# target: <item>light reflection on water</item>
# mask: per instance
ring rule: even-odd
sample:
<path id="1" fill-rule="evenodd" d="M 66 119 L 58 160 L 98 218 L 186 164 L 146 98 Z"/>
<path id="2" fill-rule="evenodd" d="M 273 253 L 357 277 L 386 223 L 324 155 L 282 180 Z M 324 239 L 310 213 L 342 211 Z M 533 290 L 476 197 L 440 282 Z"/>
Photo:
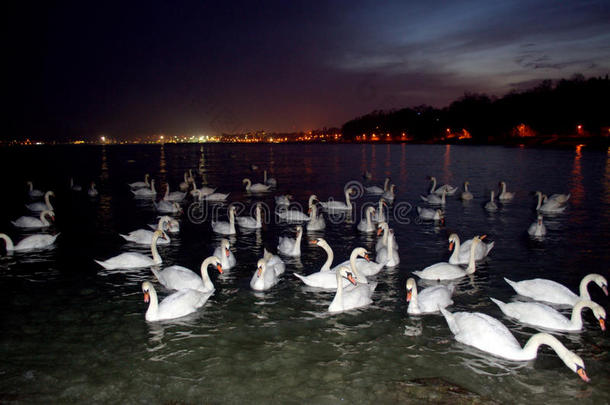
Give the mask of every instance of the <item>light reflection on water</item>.
<path id="1" fill-rule="evenodd" d="M 182 145 L 82 148 L 73 160 L 74 149 L 55 147 L 55 172 L 34 170 L 36 160 L 43 168 L 50 155 L 37 149 L 15 150 L 24 169 L 12 168 L 3 183 L 18 196 L 26 179 L 57 189 L 57 224 L 52 230 L 62 232 L 56 248 L 29 254 L 18 253 L 0 258 L 0 295 L 7 298 L 0 349 L 2 353 L 0 403 L 16 395 L 23 402 L 92 401 L 103 402 L 182 402 L 327 403 L 396 403 L 396 383 L 437 376 L 503 403 L 566 403 L 576 397 L 603 404 L 609 395 L 608 341 L 588 312 L 584 312 L 585 332 L 558 334 L 559 339 L 584 358 L 592 383 L 586 386 L 549 349 L 542 349 L 538 360 L 524 363 L 499 360 L 455 341 L 441 315 L 407 316 L 404 285 L 411 272 L 448 258 L 447 236 L 454 231 L 466 239 L 481 233 L 497 243 L 490 257 L 478 265 L 475 275 L 457 281 L 452 311 L 480 311 L 499 318 L 523 345 L 535 330 L 504 318 L 489 297 L 510 301 L 515 295 L 503 279 L 551 278 L 576 289 L 582 276 L 592 271 L 608 275 L 607 227 L 610 209 L 610 154 L 604 151 L 516 149 L 484 147 L 387 145 L 305 145 L 260 146 Z M 103 259 L 127 250 L 148 254 L 150 249 L 125 242 L 117 235 L 157 222 L 151 200 L 134 200 L 125 185 L 149 172 L 157 180 L 169 180 L 174 191 L 189 168 L 206 182 L 244 204 L 244 216 L 257 200 L 271 206 L 264 229 L 229 237 L 238 265 L 222 274 L 209 272 L 217 289 L 201 311 L 176 321 L 145 323 L 141 281 L 153 279 L 150 270 L 108 271 L 99 268 L 92 259 Z M 240 179 L 248 177 L 261 182 L 264 168 L 279 181 L 278 193 L 290 192 L 302 207 L 313 192 L 322 200 L 343 195 L 343 185 L 351 180 L 363 181 L 364 170 L 372 172 L 371 184 L 380 184 L 390 175 L 398 190 L 396 202 L 411 202 L 412 208 L 400 222 L 390 214 L 400 249 L 400 266 L 383 270 L 376 278 L 379 283 L 370 307 L 336 315 L 326 312 L 334 293 L 305 287 L 292 273 L 306 274 L 318 270 L 325 259 L 324 252 L 305 241 L 321 234 L 333 247 L 336 264 L 348 258 L 353 246 L 374 247 L 375 237 L 354 230 L 364 203 L 377 201 L 368 195 L 357 200 L 354 218 L 328 220 L 325 232 L 304 235 L 301 258 L 286 260 L 287 268 L 278 285 L 266 293 L 251 292 L 248 284 L 264 246 L 275 252 L 279 235 L 293 234 L 294 225 L 275 223 L 272 195 L 247 196 Z M 211 254 L 222 238 L 210 231 L 209 218 L 226 218 L 227 204 L 209 205 L 206 220 L 200 225 L 181 220 L 181 233 L 159 249 L 165 266 L 178 264 L 197 271 L 203 258 Z M 415 205 L 422 205 L 418 195 L 427 193 L 430 174 L 443 183 L 458 185 L 469 179 L 475 199 L 467 203 L 451 197 L 445 207 L 447 225 L 415 222 Z M 533 191 L 540 189 L 547 194 L 572 192 L 572 200 L 565 214 L 544 218 L 549 234 L 539 241 L 528 238 L 525 230 L 535 218 Z M 517 196 L 491 215 L 481 207 L 502 179 Z M 100 197 L 93 200 L 68 192 L 67 181 L 73 175 L 80 185 L 99 180 Z M 7 222 L 23 213 L 23 198 L 3 199 L 3 229 L 18 234 Z M 591 287 L 592 298 L 607 307 L 607 298 Z M 158 287 L 161 298 L 170 292 Z"/>

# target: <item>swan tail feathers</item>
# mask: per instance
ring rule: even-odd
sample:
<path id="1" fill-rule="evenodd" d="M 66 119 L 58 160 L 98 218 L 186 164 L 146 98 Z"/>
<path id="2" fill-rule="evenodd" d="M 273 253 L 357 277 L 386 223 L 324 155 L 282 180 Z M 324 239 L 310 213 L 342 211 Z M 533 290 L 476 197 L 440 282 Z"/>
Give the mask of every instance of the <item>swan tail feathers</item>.
<path id="1" fill-rule="evenodd" d="M 502 310 L 505 304 L 505 303 L 499 300 L 492 297 L 489 297 L 492 302 L 493 302 Z"/>
<path id="2" fill-rule="evenodd" d="M 460 331 L 453 314 L 445 309 L 439 306 L 439 309 L 442 314 L 447 322 L 449 328 L 454 335 L 458 335 Z"/>
<path id="3" fill-rule="evenodd" d="M 504 277 L 504 279 L 516 292 L 517 290 L 517 283 L 513 281 L 508 279 L 509 278 Z"/>
<path id="4" fill-rule="evenodd" d="M 492 250 L 495 245 L 495 241 L 493 241 L 487 244 L 487 253 L 488 253 Z"/>
<path id="5" fill-rule="evenodd" d="M 128 235 L 120 234 L 118 235 L 120 236 L 126 240 L 127 241 L 131 241 L 131 239 Z"/>
<path id="6" fill-rule="evenodd" d="M 109 266 L 109 265 L 102 261 L 97 260 L 93 260 L 101 266 L 105 268 L 106 269 L 112 269 L 112 266 Z"/>

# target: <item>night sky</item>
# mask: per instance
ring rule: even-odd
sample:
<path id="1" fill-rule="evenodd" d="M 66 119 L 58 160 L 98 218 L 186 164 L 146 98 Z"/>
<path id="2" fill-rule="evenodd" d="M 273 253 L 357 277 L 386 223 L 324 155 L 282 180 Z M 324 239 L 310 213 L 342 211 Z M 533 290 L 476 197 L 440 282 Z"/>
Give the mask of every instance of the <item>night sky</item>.
<path id="1" fill-rule="evenodd" d="M 6 81 L 8 128 L 1 137 L 72 135 L 125 137 L 150 134 L 214 134 L 259 130 L 288 132 L 342 125 L 345 121 L 378 109 L 398 108 L 426 104 L 442 108 L 468 91 L 500 96 L 512 90 L 528 89 L 543 79 L 569 78 L 577 72 L 587 77 L 607 75 L 610 69 L 610 1 L 505 1 L 483 0 L 461 1 L 285 1 L 104 2 L 49 2 L 43 5 L 17 1 L 5 9 Z"/>

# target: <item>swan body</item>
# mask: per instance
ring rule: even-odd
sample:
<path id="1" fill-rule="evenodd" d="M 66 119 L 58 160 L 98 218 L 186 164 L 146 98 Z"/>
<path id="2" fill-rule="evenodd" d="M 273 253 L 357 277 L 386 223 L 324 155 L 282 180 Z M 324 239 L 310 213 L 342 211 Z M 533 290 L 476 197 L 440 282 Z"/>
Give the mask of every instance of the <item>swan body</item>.
<path id="1" fill-rule="evenodd" d="M 6 251 L 23 251 L 30 250 L 43 249 L 53 244 L 57 238 L 60 234 L 53 235 L 43 234 L 36 234 L 28 236 L 20 241 L 15 245 L 13 243 L 10 237 L 6 234 L 0 233 L 0 239 L 4 239 L 6 246 Z"/>
<path id="2" fill-rule="evenodd" d="M 197 188 L 196 181 L 192 178 L 191 177 L 191 181 L 193 188 L 193 190 L 191 190 L 191 195 L 195 197 L 196 196 L 198 196 L 200 200 L 201 199 L 208 196 L 212 194 L 216 191 L 216 190 L 217 189 L 206 186 L 202 186 L 201 188 Z"/>
<path id="3" fill-rule="evenodd" d="M 372 216 L 375 212 L 375 208 L 370 206 L 366 208 L 365 217 L 358 223 L 357 227 L 358 231 L 365 233 L 371 233 L 376 231 L 376 227 L 372 220 Z"/>
<path id="4" fill-rule="evenodd" d="M 271 186 L 259 183 L 252 184 L 250 180 L 251 179 L 245 178 L 241 181 L 247 186 L 245 187 L 246 191 L 253 193 L 261 193 L 266 192 L 270 190 Z"/>
<path id="5" fill-rule="evenodd" d="M 547 197 L 545 202 L 544 197 L 540 191 L 537 191 L 536 194 L 538 198 L 538 202 L 537 205 L 536 210 L 544 214 L 553 214 L 562 213 L 567 207 L 566 203 L 567 201 L 566 199 L 565 202 L 560 202 L 560 200 L 554 199 L 548 199 Z"/>
<path id="6" fill-rule="evenodd" d="M 328 312 L 333 313 L 341 312 L 366 306 L 372 303 L 371 297 L 373 292 L 367 284 L 363 284 L 357 283 L 348 267 L 342 266 L 335 273 L 337 287 L 336 288 L 336 293 L 331 303 L 328 308 Z M 344 289 L 341 279 L 345 277 L 353 284 L 353 288 Z"/>
<path id="7" fill-rule="evenodd" d="M 352 206 L 350 196 L 353 193 L 352 188 L 347 188 L 344 193 L 345 198 L 345 202 L 333 200 L 329 200 L 326 202 L 320 202 L 320 204 L 323 208 L 327 210 L 344 211 L 352 211 Z"/>
<path id="8" fill-rule="evenodd" d="M 382 188 L 378 186 L 373 186 L 365 187 L 365 190 L 367 194 L 376 195 L 381 195 L 386 191 L 388 190 L 388 185 L 391 180 L 388 176 L 384 181 L 384 183 L 383 188 Z"/>
<path id="9" fill-rule="evenodd" d="M 291 204 L 290 200 L 292 197 L 291 195 L 287 194 L 286 195 L 282 195 L 276 196 L 274 197 L 276 205 L 279 206 L 287 206 Z"/>
<path id="10" fill-rule="evenodd" d="M 82 191 L 82 189 L 81 185 L 77 184 L 75 184 L 73 178 L 70 178 L 70 189 L 73 191 L 78 192 Z"/>
<path id="11" fill-rule="evenodd" d="M 419 218 L 423 220 L 442 221 L 443 221 L 444 217 L 443 213 L 441 209 L 435 209 L 423 207 L 417 207 L 417 210 Z"/>
<path id="12" fill-rule="evenodd" d="M 153 204 L 155 208 L 159 213 L 166 214 L 176 214 L 181 212 L 182 210 L 180 206 L 177 202 L 168 200 L 161 200 L 158 202 L 153 202 Z"/>
<path id="13" fill-rule="evenodd" d="M 436 193 L 431 193 L 426 196 L 420 196 L 421 199 L 431 205 L 445 205 L 446 201 L 446 193 L 444 190 L 440 195 Z"/>
<path id="14" fill-rule="evenodd" d="M 473 194 L 469 191 L 468 187 L 470 183 L 467 181 L 465 182 L 464 183 L 464 190 L 461 194 L 461 199 L 465 201 L 468 201 L 473 199 L 474 198 Z"/>
<path id="15" fill-rule="evenodd" d="M 145 174 L 144 179 L 144 181 L 139 181 L 131 183 L 128 184 L 131 189 L 148 188 L 150 187 L 149 178 L 149 174 Z"/>
<path id="16" fill-rule="evenodd" d="M 183 201 L 186 196 L 186 192 L 178 191 L 170 192 L 169 182 L 167 185 L 166 183 L 166 188 L 165 193 L 163 199 L 164 201 L 168 201 L 179 202 Z"/>
<path id="17" fill-rule="evenodd" d="M 39 198 L 43 196 L 44 195 L 42 191 L 33 188 L 33 183 L 30 181 L 27 182 L 28 190 L 28 194 L 30 198 Z"/>
<path id="18" fill-rule="evenodd" d="M 452 313 L 444 309 L 440 309 L 457 341 L 499 357 L 511 360 L 523 361 L 535 359 L 539 345 L 545 344 L 551 347 L 566 365 L 570 369 L 575 372 L 585 381 L 589 381 L 585 371 L 584 363 L 580 357 L 566 348 L 561 342 L 554 337 L 546 333 L 539 333 L 532 336 L 523 348 L 508 329 L 498 320 L 485 314 L 480 313 L 460 312 Z"/>
<path id="19" fill-rule="evenodd" d="M 580 300 L 573 308 L 570 320 L 553 308 L 547 305 L 536 302 L 517 302 L 505 303 L 501 301 L 490 297 L 490 298 L 500 309 L 505 315 L 522 323 L 553 330 L 564 331 L 577 331 L 582 329 L 583 324 L 581 311 L 585 308 L 590 308 L 597 319 L 602 330 L 605 330 L 605 324 L 606 312 L 601 306 L 590 300 Z"/>
<path id="20" fill-rule="evenodd" d="M 228 239 L 223 238 L 220 242 L 219 246 L 216 247 L 212 255 L 219 258 L 222 266 L 223 270 L 228 270 L 236 265 L 236 259 L 233 253 L 230 249 L 230 243 Z"/>
<path id="21" fill-rule="evenodd" d="M 494 212 L 498 210 L 498 207 L 494 200 L 495 196 L 495 191 L 492 190 L 490 193 L 490 201 L 486 202 L 486 203 L 484 206 L 485 210 L 486 210 L 489 212 Z"/>
<path id="22" fill-rule="evenodd" d="M 122 238 L 129 242 L 146 245 L 151 245 L 153 240 L 154 231 L 143 229 L 139 229 L 133 231 L 126 235 L 124 234 L 119 234 Z M 171 240 L 167 234 L 163 231 L 163 238 L 157 239 L 157 244 L 170 244 Z M 161 229 L 160 227 L 155 229 Z"/>
<path id="23" fill-rule="evenodd" d="M 276 272 L 274 267 L 272 268 L 267 265 L 267 261 L 263 258 L 258 260 L 257 265 L 257 269 L 253 275 L 250 282 L 250 286 L 253 290 L 258 291 L 264 291 L 269 289 L 275 285 L 279 282 L 279 276 L 281 273 Z"/>
<path id="24" fill-rule="evenodd" d="M 221 273 L 223 272 L 220 259 L 214 256 L 210 256 L 203 261 L 200 269 L 201 277 L 191 270 L 181 266 L 174 265 L 159 271 L 153 268 L 152 271 L 160 283 L 166 288 L 174 290 L 190 289 L 205 293 L 213 292 L 215 288 L 209 276 L 208 271 L 208 265 L 215 265 L 217 270 Z"/>
<path id="25" fill-rule="evenodd" d="M 394 229 L 389 229 L 389 233 L 387 237 L 387 246 L 381 248 L 377 253 L 377 258 L 376 258 L 379 263 L 385 263 L 385 267 L 392 267 L 397 266 L 400 262 L 400 258 L 398 252 L 398 250 L 394 248 Z"/>
<path id="26" fill-rule="evenodd" d="M 99 195 L 99 191 L 96 188 L 95 182 L 91 182 L 90 187 L 87 192 L 88 196 L 92 198 L 96 197 Z"/>
<path id="27" fill-rule="evenodd" d="M 94 260 L 97 263 L 106 269 L 127 269 L 145 267 L 149 267 L 154 265 L 158 265 L 162 263 L 162 259 L 157 250 L 157 239 L 166 237 L 160 229 L 154 232 L 152 239 L 151 248 L 152 258 L 139 253 L 128 252 L 123 253 L 103 261 Z"/>
<path id="28" fill-rule="evenodd" d="M 389 229 L 387 222 L 379 222 L 377 229 L 377 235 L 382 234 L 382 237 L 377 241 L 376 246 L 376 252 L 379 252 L 383 248 L 388 246 L 388 239 L 391 238 L 393 239 L 392 243 L 393 249 L 398 250 L 399 248 L 396 242 L 394 233 L 390 234 Z"/>
<path id="29" fill-rule="evenodd" d="M 447 195 L 451 196 L 455 194 L 457 192 L 458 188 L 448 184 L 443 185 L 436 188 L 437 181 L 435 177 L 431 176 L 430 180 L 432 183 L 431 190 L 430 188 L 429 194 L 431 194 L 435 193 L 439 195 L 441 195 L 444 191 Z"/>
<path id="30" fill-rule="evenodd" d="M 48 227 L 50 226 L 50 224 L 46 217 L 49 216 L 51 220 L 54 220 L 54 211 L 45 210 L 40 213 L 39 218 L 32 217 L 28 216 L 23 216 L 11 222 L 15 227 L 22 228 L 36 229 Z"/>
<path id="31" fill-rule="evenodd" d="M 278 252 L 284 255 L 294 257 L 299 257 L 301 254 L 301 247 L 300 247 L 303 231 L 302 226 L 297 226 L 296 230 L 297 230 L 296 238 L 295 239 L 287 237 L 280 237 L 277 248 Z"/>
<path id="32" fill-rule="evenodd" d="M 326 225 L 324 218 L 322 214 L 318 214 L 318 208 L 316 204 L 312 204 L 309 210 L 309 220 L 306 225 L 306 230 L 309 232 L 316 231 L 320 231 L 325 229 Z"/>
<path id="33" fill-rule="evenodd" d="M 454 251 L 449 259 L 449 264 L 468 264 L 470 257 L 470 250 L 473 239 L 468 240 L 463 243 L 460 243 L 460 239 L 457 234 L 453 233 L 449 238 L 450 246 L 449 244 L 449 249 Z M 481 243 L 478 243 L 474 251 L 474 256 L 476 262 L 484 259 L 494 247 L 495 242 L 486 243 L 482 242 L 483 237 L 481 237 Z"/>
<path id="34" fill-rule="evenodd" d="M 407 298 L 407 302 L 410 302 L 406 313 L 413 314 L 422 314 L 439 312 L 440 308 L 444 308 L 453 304 L 451 297 L 455 288 L 455 284 L 433 286 L 426 288 L 419 292 L 414 278 L 409 278 L 406 283 Z"/>
<path id="35" fill-rule="evenodd" d="M 44 195 L 44 203 L 40 202 L 36 202 L 28 204 L 26 204 L 26 208 L 31 211 L 34 212 L 41 212 L 45 210 L 54 211 L 54 209 L 50 201 L 50 197 L 55 197 L 55 195 L 53 191 L 47 191 Z"/>
<path id="36" fill-rule="evenodd" d="M 475 258 L 475 253 L 476 246 L 480 241 L 479 237 L 474 237 L 471 245 L 470 252 L 470 257 L 468 267 L 464 271 L 460 266 L 444 262 L 437 263 L 427 267 L 421 271 L 415 271 L 412 273 L 423 279 L 432 280 L 448 280 L 460 278 L 472 274 L 476 271 Z"/>
<path id="37" fill-rule="evenodd" d="M 501 190 L 497 198 L 501 201 L 508 201 L 513 199 L 514 198 L 514 194 L 515 193 L 506 191 L 506 182 L 502 181 L 500 183 Z"/>
<path id="38" fill-rule="evenodd" d="M 213 231 L 220 234 L 231 235 L 236 234 L 235 223 L 235 206 L 230 206 L 228 210 L 229 222 L 221 221 L 212 221 L 212 227 Z"/>
<path id="39" fill-rule="evenodd" d="M 543 216 L 542 214 L 538 214 L 537 219 L 535 222 L 530 225 L 528 229 L 528 233 L 530 236 L 539 237 L 545 236 L 547 231 L 546 232 L 546 227 L 543 222 Z"/>
<path id="40" fill-rule="evenodd" d="M 282 209 L 277 212 L 278 217 L 284 221 L 293 222 L 301 222 L 310 221 L 311 217 L 296 209 Z"/>
<path id="41" fill-rule="evenodd" d="M 571 195 L 572 194 L 552 194 L 551 196 L 547 197 L 547 201 L 554 201 L 560 204 L 566 204 L 569 199 Z"/>
<path id="42" fill-rule="evenodd" d="M 259 202 L 255 206 L 255 217 L 247 216 L 240 217 L 236 217 L 235 219 L 240 227 L 250 229 L 258 229 L 262 228 L 261 207 Z"/>
<path id="43" fill-rule="evenodd" d="M 203 293 L 195 290 L 187 289 L 180 290 L 168 296 L 159 303 L 156 291 L 151 282 L 145 281 L 142 285 L 142 290 L 144 294 L 144 301 L 150 304 L 146 312 L 145 317 L 146 321 L 158 321 L 179 318 L 191 314 L 204 305 L 213 293 Z"/>
<path id="44" fill-rule="evenodd" d="M 226 201 L 230 193 L 218 193 L 214 192 L 203 197 L 206 201 L 213 202 L 221 202 Z"/>
<path id="45" fill-rule="evenodd" d="M 275 178 L 271 177 L 267 177 L 267 170 L 264 170 L 264 180 L 263 182 L 264 184 L 269 186 L 270 187 L 277 187 L 277 181 Z"/>
<path id="46" fill-rule="evenodd" d="M 136 198 L 145 198 L 152 197 L 156 196 L 155 184 L 155 180 L 154 179 L 150 181 L 150 188 L 145 187 L 134 189 L 130 190 Z"/>
<path id="47" fill-rule="evenodd" d="M 394 201 L 395 197 L 395 184 L 391 184 L 387 190 L 382 194 L 382 198 L 390 203 L 391 203 Z"/>
<path id="48" fill-rule="evenodd" d="M 606 296 L 608 295 L 608 284 L 606 278 L 598 274 L 592 273 L 584 277 L 581 281 L 579 288 L 579 295 L 574 294 L 571 290 L 561 284 L 551 280 L 538 278 L 516 282 L 505 278 L 504 279 L 518 294 L 540 301 L 557 304 L 573 306 L 581 300 L 590 300 L 591 298 L 587 289 L 588 284 L 592 281 L 596 283 L 602 289 Z"/>

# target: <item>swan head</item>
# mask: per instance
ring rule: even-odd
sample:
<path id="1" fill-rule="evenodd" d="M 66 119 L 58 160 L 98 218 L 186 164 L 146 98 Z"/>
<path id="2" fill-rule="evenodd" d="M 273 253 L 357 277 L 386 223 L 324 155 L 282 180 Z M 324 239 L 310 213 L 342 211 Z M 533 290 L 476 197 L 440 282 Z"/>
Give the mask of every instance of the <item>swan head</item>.
<path id="1" fill-rule="evenodd" d="M 602 276 L 598 274 L 595 274 L 592 280 L 593 281 L 602 289 L 606 296 L 608 296 L 608 283 L 605 277 Z"/>
<path id="2" fill-rule="evenodd" d="M 231 256 L 230 255 L 230 243 L 228 239 L 224 238 L 222 238 L 220 244 L 221 248 L 223 249 L 226 256 L 227 257 Z"/>
<path id="3" fill-rule="evenodd" d="M 416 284 L 415 279 L 411 278 L 409 278 L 406 283 L 406 289 L 407 293 L 406 300 L 408 302 L 410 302 L 412 298 L 412 292 L 415 287 L 416 289 Z"/>
<path id="4" fill-rule="evenodd" d="M 448 239 L 449 243 L 449 251 L 452 251 L 454 247 L 455 244 L 459 239 L 458 235 L 454 233 L 452 233 L 449 237 Z"/>
<path id="5" fill-rule="evenodd" d="M 352 252 L 352 256 L 357 257 L 363 257 L 366 261 L 370 261 L 369 254 L 368 256 L 368 251 L 364 248 L 360 247 L 356 247 Z"/>
<path id="6" fill-rule="evenodd" d="M 46 217 L 48 216 L 50 220 L 54 221 L 55 220 L 55 216 L 54 211 L 50 210 L 43 210 L 41 214 L 42 217 Z"/>
<path id="7" fill-rule="evenodd" d="M 153 238 L 157 237 L 156 238 L 158 239 L 159 238 L 166 240 L 168 239 L 167 236 L 163 230 L 159 229 L 156 229 L 153 234 Z"/>
<path id="8" fill-rule="evenodd" d="M 251 185 L 251 183 L 250 179 L 246 178 L 245 177 L 242 181 L 242 184 L 246 184 L 247 186 L 247 187 Z"/>
<path id="9" fill-rule="evenodd" d="M 315 239 L 310 241 L 310 243 L 315 245 L 317 246 L 324 247 L 329 246 L 325 239 L 323 238 L 317 238 Z"/>
<path id="10" fill-rule="evenodd" d="M 257 277 L 259 277 L 260 278 L 264 272 L 266 267 L 266 262 L 264 258 L 260 259 L 259 259 L 257 263 Z"/>
<path id="11" fill-rule="evenodd" d="M 353 274 L 349 268 L 345 266 L 342 266 L 338 271 L 338 275 L 345 278 L 351 282 L 353 286 L 357 285 L 357 283 L 355 279 Z"/>
<path id="12" fill-rule="evenodd" d="M 538 214 L 537 219 L 537 223 L 539 226 L 542 225 L 543 221 L 543 216 L 542 214 Z"/>
<path id="13" fill-rule="evenodd" d="M 211 264 L 215 264 L 218 271 L 218 272 L 222 274 L 223 272 L 223 271 L 220 259 L 218 257 L 214 256 L 212 256 L 211 259 Z"/>
<path id="14" fill-rule="evenodd" d="M 600 325 L 601 330 L 604 331 L 606 330 L 605 324 L 606 320 L 606 313 L 605 309 L 596 303 L 592 302 L 591 308 L 595 317 L 597 318 Z"/>
<path id="15" fill-rule="evenodd" d="M 384 221 L 379 223 L 377 229 L 377 236 L 381 235 L 381 234 L 384 230 L 388 228 L 388 226 L 387 222 Z"/>
<path id="16" fill-rule="evenodd" d="M 584 363 L 581 357 L 574 353 L 566 349 L 567 351 L 563 360 L 566 365 L 573 371 L 578 374 L 581 379 L 586 382 L 590 382 L 590 378 L 587 376 Z"/>
<path id="17" fill-rule="evenodd" d="M 300 225 L 299 224 L 296 228 L 297 235 L 300 234 L 302 234 L 303 230 L 302 226 Z"/>
<path id="18" fill-rule="evenodd" d="M 141 287 L 144 295 L 144 301 L 145 303 L 149 303 L 150 301 L 150 291 L 155 289 L 149 281 L 144 281 L 146 282 L 143 282 Z"/>

